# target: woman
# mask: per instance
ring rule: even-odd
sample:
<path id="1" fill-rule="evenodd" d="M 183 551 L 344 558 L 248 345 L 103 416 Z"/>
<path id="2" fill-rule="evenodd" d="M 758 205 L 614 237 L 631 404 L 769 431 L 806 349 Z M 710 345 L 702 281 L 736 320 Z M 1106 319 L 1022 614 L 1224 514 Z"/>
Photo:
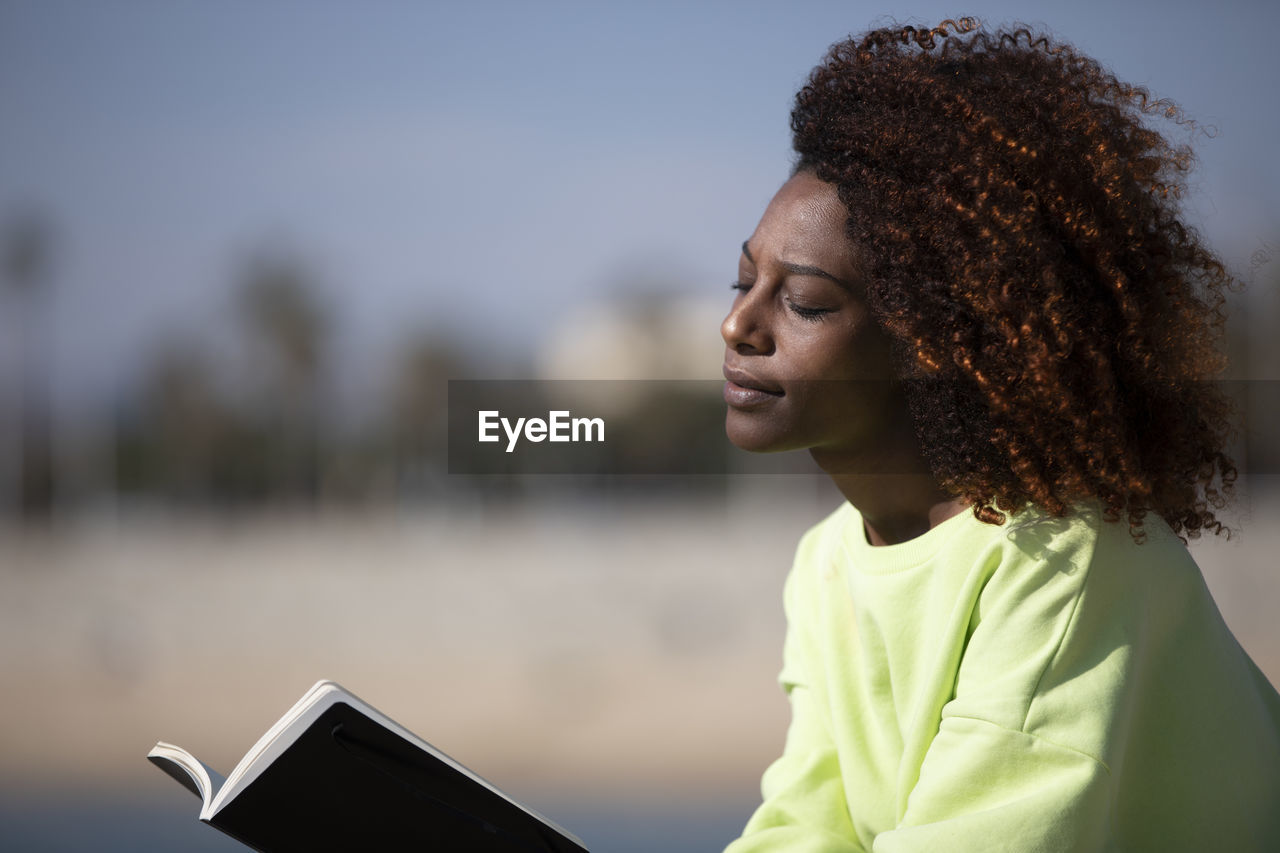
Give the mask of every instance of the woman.
<path id="1" fill-rule="evenodd" d="M 1231 637 L 1181 539 L 1224 530 L 1218 518 L 1236 473 L 1223 451 L 1229 407 L 1206 378 L 1219 370 L 1222 293 L 1231 280 L 1218 260 L 1180 220 L 1177 202 L 1192 156 L 1143 124 L 1155 111 L 1186 125 L 1177 109 L 1119 81 L 1070 48 L 1020 30 L 985 34 L 967 19 L 928 30 L 881 29 L 836 45 L 799 94 L 791 119 L 798 165 L 742 248 L 735 302 L 723 325 L 728 436 L 739 447 L 759 451 L 807 449 L 848 500 L 802 540 L 785 592 L 788 628 L 781 679 L 793 709 L 784 751 L 763 776 L 764 800 L 729 851 L 1280 850 L 1280 697 Z"/>

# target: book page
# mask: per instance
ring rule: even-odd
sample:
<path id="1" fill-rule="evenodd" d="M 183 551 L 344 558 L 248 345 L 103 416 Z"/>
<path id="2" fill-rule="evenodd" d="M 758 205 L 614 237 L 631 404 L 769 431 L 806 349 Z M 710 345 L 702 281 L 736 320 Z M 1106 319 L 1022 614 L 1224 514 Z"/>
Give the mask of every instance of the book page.
<path id="1" fill-rule="evenodd" d="M 215 795 L 225 785 L 223 777 L 207 765 L 182 748 L 165 742 L 158 742 L 148 754 L 150 760 L 203 801 L 201 813 L 202 819 L 208 810 Z"/>

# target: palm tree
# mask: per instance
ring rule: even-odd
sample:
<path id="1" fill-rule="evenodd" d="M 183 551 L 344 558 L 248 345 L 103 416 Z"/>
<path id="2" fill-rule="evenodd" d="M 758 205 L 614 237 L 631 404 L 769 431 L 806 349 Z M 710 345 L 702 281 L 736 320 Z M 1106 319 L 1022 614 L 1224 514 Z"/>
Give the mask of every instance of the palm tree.
<path id="1" fill-rule="evenodd" d="M 20 361 L 19 439 L 17 481 L 17 503 L 20 516 L 25 523 L 45 522 L 51 517 L 54 499 L 53 453 L 51 431 L 49 372 L 49 354 L 51 347 L 49 304 L 49 268 L 51 229 L 46 218 L 30 209 L 15 217 L 4 235 L 3 264 L 5 282 L 14 292 L 20 304 L 18 357 Z"/>
<path id="2" fill-rule="evenodd" d="M 315 498 L 318 490 L 322 385 L 327 356 L 330 325 L 328 315 L 315 294 L 311 279 L 298 262 L 276 258 L 260 258 L 252 262 L 241 284 L 238 301 L 241 319 L 257 356 L 263 360 L 254 366 L 264 386 L 263 414 L 267 415 L 269 432 L 278 440 L 271 456 L 273 468 L 269 481 L 274 490 Z"/>

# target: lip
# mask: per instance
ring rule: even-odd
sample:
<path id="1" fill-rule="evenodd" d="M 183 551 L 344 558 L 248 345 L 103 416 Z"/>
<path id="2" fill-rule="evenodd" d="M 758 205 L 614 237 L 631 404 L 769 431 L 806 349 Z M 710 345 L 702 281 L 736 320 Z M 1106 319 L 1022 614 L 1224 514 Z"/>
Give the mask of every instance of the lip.
<path id="1" fill-rule="evenodd" d="M 754 406 L 783 397 L 785 393 L 782 388 L 773 383 L 760 379 L 745 371 L 724 364 L 722 371 L 726 381 L 722 394 L 727 405 L 738 408 Z"/>

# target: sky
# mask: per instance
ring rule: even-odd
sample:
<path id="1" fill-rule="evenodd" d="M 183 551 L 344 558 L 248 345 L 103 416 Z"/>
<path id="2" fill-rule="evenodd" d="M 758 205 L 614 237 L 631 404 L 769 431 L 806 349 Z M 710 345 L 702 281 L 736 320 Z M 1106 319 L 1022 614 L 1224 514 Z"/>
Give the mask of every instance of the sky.
<path id="1" fill-rule="evenodd" d="M 42 211 L 55 227 L 50 316 L 55 389 L 59 399 L 99 398 L 128 383 L 158 344 L 176 338 L 234 350 L 232 293 L 251 256 L 273 253 L 295 258 L 311 271 L 332 316 L 338 360 L 350 382 L 364 381 L 415 330 L 428 329 L 508 368 L 606 300 L 649 291 L 678 292 L 728 305 L 738 250 L 789 167 L 788 115 L 793 94 L 832 41 L 891 20 L 921 24 L 969 13 L 992 25 L 1015 20 L 1042 24 L 1127 79 L 1175 101 L 1217 135 L 1193 139 L 1201 158 L 1189 214 L 1227 261 L 1244 272 L 1259 252 L 1280 258 L 1280 168 L 1273 153 L 1280 134 L 1280 65 L 1270 35 L 1280 29 L 1280 3 L 1227 1 L 1211 12 L 1194 2 L 973 2 L 961 10 L 935 2 L 508 3 L 488 2 L 253 2 L 0 0 L 0 226 L 29 208 Z M 0 327 L 12 337 L 18 302 L 0 292 Z"/>

